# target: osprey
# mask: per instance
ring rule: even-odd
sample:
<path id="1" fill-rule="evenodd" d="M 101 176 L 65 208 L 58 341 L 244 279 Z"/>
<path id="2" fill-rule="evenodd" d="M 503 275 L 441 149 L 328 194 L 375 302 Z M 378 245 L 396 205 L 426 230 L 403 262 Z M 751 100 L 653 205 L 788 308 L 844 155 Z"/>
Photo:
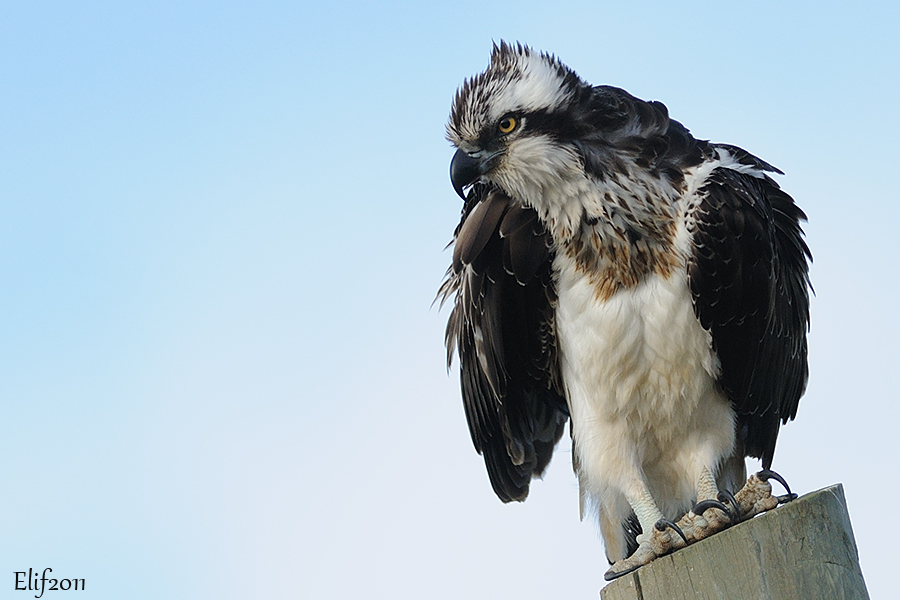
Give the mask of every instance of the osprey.
<path id="1" fill-rule="evenodd" d="M 799 223 L 807 217 L 769 175 L 781 171 L 738 147 L 695 139 L 659 102 L 645 102 L 615 87 L 589 85 L 554 56 L 503 42 L 494 46 L 488 70 L 464 82 L 453 101 L 446 137 L 457 149 L 449 169 L 453 186 L 464 201 L 461 222 L 455 231 L 452 263 L 438 297 L 454 301 L 445 336 L 449 362 L 458 353 L 465 413 L 476 450 L 483 455 L 493 489 L 503 502 L 526 499 L 531 478 L 542 475 L 569 419 L 582 506 L 595 510 L 613 578 L 795 496 L 773 496 L 769 478 L 788 485 L 770 469 L 780 425 L 793 418 L 806 385 L 810 254 Z M 744 456 L 761 458 L 763 470 L 746 480 Z"/>

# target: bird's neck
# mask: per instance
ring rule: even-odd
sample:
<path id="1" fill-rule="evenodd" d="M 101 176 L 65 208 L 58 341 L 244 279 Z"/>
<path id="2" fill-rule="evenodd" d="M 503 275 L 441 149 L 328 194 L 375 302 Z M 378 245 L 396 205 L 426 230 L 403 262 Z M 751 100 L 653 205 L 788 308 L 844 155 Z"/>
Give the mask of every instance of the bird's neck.
<path id="1" fill-rule="evenodd" d="M 583 185 L 558 186 L 553 196 L 544 194 L 532 199 L 531 203 L 551 233 L 558 257 L 592 280 L 600 297 L 608 298 L 619 290 L 634 287 L 651 275 L 658 274 L 667 277 L 682 261 L 675 244 L 676 225 L 681 193 L 663 180 L 655 179 L 623 181 L 611 177 L 604 181 L 587 180 Z M 559 191 L 568 192 L 564 197 Z"/>

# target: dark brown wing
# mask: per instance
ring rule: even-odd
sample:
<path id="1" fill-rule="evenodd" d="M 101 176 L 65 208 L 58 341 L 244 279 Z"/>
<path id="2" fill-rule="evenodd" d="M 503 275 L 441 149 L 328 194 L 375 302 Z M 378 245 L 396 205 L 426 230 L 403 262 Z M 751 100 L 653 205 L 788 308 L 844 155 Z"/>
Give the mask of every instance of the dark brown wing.
<path id="1" fill-rule="evenodd" d="M 453 261 L 439 295 L 443 302 L 452 297 L 455 303 L 445 331 L 449 365 L 455 350 L 460 359 L 461 387 L 466 416 L 475 449 L 483 455 L 493 489 L 503 502 L 526 499 L 531 478 L 543 474 L 567 421 L 567 408 L 559 373 L 554 311 L 557 295 L 552 281 L 550 239 L 534 211 L 511 202 L 501 191 L 482 184 L 475 184 L 465 200 L 462 219 L 455 233 Z"/>
<path id="2" fill-rule="evenodd" d="M 808 376 L 806 336 L 809 322 L 809 294 L 808 261 L 811 255 L 803 239 L 800 224 L 806 217 L 790 196 L 762 172 L 776 169 L 739 149 L 722 146 L 744 165 L 752 168 L 758 176 L 723 167 L 715 169 L 700 192 L 702 200 L 694 212 L 693 253 L 689 267 L 689 276 L 695 311 L 703 326 L 711 332 L 714 349 L 721 363 L 720 384 L 733 403 L 738 417 L 738 435 L 748 455 L 761 458 L 765 469 L 771 465 L 780 425 L 795 417 L 799 400 L 805 389 Z"/>

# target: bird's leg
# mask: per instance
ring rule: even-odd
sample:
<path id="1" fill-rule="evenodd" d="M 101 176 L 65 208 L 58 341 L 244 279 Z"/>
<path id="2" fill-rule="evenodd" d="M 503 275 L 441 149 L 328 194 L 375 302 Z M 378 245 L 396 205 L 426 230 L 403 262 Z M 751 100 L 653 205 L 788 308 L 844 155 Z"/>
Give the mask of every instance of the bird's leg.
<path id="1" fill-rule="evenodd" d="M 743 488 L 736 495 L 726 490 L 718 493 L 715 500 L 706 500 L 699 502 L 680 522 L 691 544 L 695 541 L 693 528 L 681 522 L 690 519 L 692 515 L 701 515 L 708 521 L 715 532 L 769 510 L 796 498 L 783 478 L 775 472 L 766 469 L 751 476 Z M 769 479 L 774 479 L 785 487 L 787 494 L 780 496 L 772 496 Z M 726 522 L 723 515 L 727 515 L 730 523 Z M 702 539 L 705 534 L 696 539 Z"/>
<path id="2" fill-rule="evenodd" d="M 766 470 L 751 476 L 746 485 L 735 495 L 728 491 L 719 492 L 714 477 L 709 469 L 703 468 L 697 484 L 698 503 L 676 523 L 664 518 L 646 488 L 628 499 L 638 518 L 643 532 L 638 538 L 639 548 L 630 556 L 613 564 L 604 576 L 609 581 L 626 574 L 661 556 L 710 536 L 730 526 L 796 498 L 790 491 L 785 481 L 776 473 Z M 787 489 L 787 495 L 773 497 L 768 479 L 776 479 Z"/>
<path id="3" fill-rule="evenodd" d="M 718 491 L 715 479 L 709 469 L 704 468 L 701 472 L 697 486 L 698 494 L 698 503 L 678 521 L 677 525 L 683 533 L 687 543 L 691 544 L 724 529 L 740 521 L 740 516 L 734 506 L 727 505 L 723 500 L 728 501 L 728 495 L 721 495 Z"/>
<path id="4" fill-rule="evenodd" d="M 793 500 L 798 496 L 792 493 L 785 480 L 779 475 L 773 471 L 765 469 L 751 476 L 743 488 L 734 495 L 735 500 L 740 510 L 741 520 L 745 520 L 763 512 L 776 508 L 780 504 Z M 768 479 L 774 479 L 784 486 L 787 493 L 781 496 L 772 496 L 772 487 Z"/>
<path id="5" fill-rule="evenodd" d="M 764 470 L 751 476 L 746 484 L 736 495 L 728 491 L 716 492 L 715 480 L 709 471 L 704 470 L 698 489 L 698 504 L 677 522 L 689 545 L 739 522 L 776 507 L 780 504 L 795 499 L 796 495 L 792 493 L 784 479 L 774 471 Z M 785 487 L 787 494 L 780 496 L 773 496 L 769 479 L 774 479 Z"/>
<path id="6" fill-rule="evenodd" d="M 664 518 L 645 485 L 642 484 L 637 492 L 627 498 L 639 521 L 643 532 L 637 539 L 639 545 L 636 551 L 630 556 L 613 564 L 603 577 L 608 581 L 626 574 L 650 562 L 656 558 L 662 556 L 687 545 L 687 540 L 676 524 Z"/>

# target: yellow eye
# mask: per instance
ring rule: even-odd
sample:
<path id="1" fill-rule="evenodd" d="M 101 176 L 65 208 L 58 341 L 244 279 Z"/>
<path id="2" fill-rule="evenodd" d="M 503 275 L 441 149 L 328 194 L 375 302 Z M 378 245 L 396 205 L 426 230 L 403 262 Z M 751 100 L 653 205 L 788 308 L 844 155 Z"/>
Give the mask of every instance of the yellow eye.
<path id="1" fill-rule="evenodd" d="M 498 125 L 498 129 L 501 133 L 506 134 L 510 133 L 516 128 L 517 124 L 517 120 L 511 116 L 507 116 L 500 121 Z"/>

